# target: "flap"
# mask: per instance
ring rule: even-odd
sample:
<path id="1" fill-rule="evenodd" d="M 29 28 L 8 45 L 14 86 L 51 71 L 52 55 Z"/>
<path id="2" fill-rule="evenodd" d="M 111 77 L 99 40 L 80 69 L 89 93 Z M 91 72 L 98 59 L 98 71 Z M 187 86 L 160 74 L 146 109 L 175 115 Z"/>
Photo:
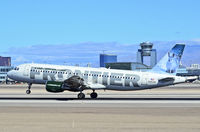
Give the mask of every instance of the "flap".
<path id="1" fill-rule="evenodd" d="M 91 84 L 88 84 L 84 85 L 88 88 L 93 89 L 105 89 L 107 87 L 105 85 L 94 83 L 96 84 L 89 83 Z"/>

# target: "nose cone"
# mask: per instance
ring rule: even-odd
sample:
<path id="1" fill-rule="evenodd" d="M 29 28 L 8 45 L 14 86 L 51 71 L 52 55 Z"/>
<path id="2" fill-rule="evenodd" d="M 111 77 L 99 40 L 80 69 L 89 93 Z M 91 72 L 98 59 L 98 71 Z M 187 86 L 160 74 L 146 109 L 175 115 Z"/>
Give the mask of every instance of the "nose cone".
<path id="1" fill-rule="evenodd" d="M 8 72 L 7 75 L 10 79 L 13 79 L 14 74 L 14 70 L 12 70 Z"/>

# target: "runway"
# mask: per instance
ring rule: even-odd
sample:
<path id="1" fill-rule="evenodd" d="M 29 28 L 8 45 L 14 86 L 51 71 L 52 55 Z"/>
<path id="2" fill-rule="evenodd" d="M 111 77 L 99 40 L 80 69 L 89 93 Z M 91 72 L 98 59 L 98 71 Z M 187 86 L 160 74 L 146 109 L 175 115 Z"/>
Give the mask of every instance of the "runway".
<path id="1" fill-rule="evenodd" d="M 33 85 L 32 92 L 30 95 L 25 94 L 25 92 L 27 85 L 1 85 L 0 94 L 0 106 L 30 106 L 45 107 L 49 106 L 54 107 L 52 106 L 67 107 L 124 107 L 200 107 L 200 84 L 182 84 L 180 85 L 167 87 L 155 89 L 136 91 L 97 91 L 99 95 L 97 99 L 90 99 L 89 95 L 92 91 L 85 91 L 86 99 L 77 99 L 77 93 L 72 92 L 56 93 L 48 93 L 45 89 L 44 85 Z"/>
<path id="2" fill-rule="evenodd" d="M 0 100 L 0 106 L 23 106 L 48 107 L 58 107 L 56 106 L 63 107 L 114 107 L 144 107 L 200 107 L 200 97 L 197 95 L 167 95 L 163 95 L 163 98 L 159 95 L 140 95 L 140 98 L 139 95 L 125 95 L 129 97 L 109 95 L 111 96 L 109 97 L 104 97 L 102 94 L 100 98 L 94 99 L 87 98 L 82 100 L 71 97 L 72 98 L 60 97 L 56 97 L 59 95 L 1 95 Z"/>
<path id="3" fill-rule="evenodd" d="M 25 95 L 26 85 L 0 85 L 0 131 L 5 132 L 9 132 L 18 131 L 23 132 L 32 131 L 55 132 L 53 131 L 62 132 L 70 131 L 93 132 L 102 132 L 100 131 L 108 132 L 112 131 L 121 132 L 152 132 L 156 131 L 163 132 L 178 132 L 176 131 L 186 132 L 190 131 L 195 132 L 200 132 L 200 84 L 184 84 L 186 85 L 181 85 L 155 89 L 138 91 L 97 91 L 99 95 L 97 99 L 90 99 L 89 95 L 92 91 L 83 91 L 86 95 L 86 99 L 83 100 L 77 99 L 77 93 L 70 92 L 58 93 L 60 94 L 49 93 L 45 91 L 44 86 L 40 85 L 33 85 L 32 92 L 30 95 Z"/>

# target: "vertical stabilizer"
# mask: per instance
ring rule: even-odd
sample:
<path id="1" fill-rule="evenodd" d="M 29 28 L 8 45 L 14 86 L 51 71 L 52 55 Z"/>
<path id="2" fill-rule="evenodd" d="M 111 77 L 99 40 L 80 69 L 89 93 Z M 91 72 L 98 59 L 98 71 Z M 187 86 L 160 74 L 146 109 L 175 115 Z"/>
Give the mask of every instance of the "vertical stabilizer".
<path id="1" fill-rule="evenodd" d="M 180 61 L 184 50 L 185 44 L 176 44 L 165 56 L 161 59 L 151 71 L 155 72 L 159 72 L 161 73 L 165 72 L 166 73 L 175 74 L 177 69 L 178 69 L 179 65 L 180 65 Z"/>

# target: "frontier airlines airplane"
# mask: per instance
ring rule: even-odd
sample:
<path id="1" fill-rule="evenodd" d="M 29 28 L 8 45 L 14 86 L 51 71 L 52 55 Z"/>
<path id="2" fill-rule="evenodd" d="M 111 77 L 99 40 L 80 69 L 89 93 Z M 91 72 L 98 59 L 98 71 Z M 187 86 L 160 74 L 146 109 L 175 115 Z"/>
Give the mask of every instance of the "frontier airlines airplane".
<path id="1" fill-rule="evenodd" d="M 97 94 L 95 91 L 100 89 L 109 90 L 119 90 L 123 91 L 134 90 L 141 90 L 154 88 L 183 83 L 197 79 L 197 77 L 184 77 L 176 76 L 176 71 L 179 66 L 181 57 L 185 46 L 184 44 L 176 44 L 157 64 L 153 69 L 146 72 L 126 70 L 118 70 L 102 68 L 79 67 L 73 66 L 48 65 L 46 64 L 24 64 L 20 65 L 13 70 L 8 73 L 8 77 L 14 80 L 28 83 L 28 89 L 25 93 L 29 94 L 31 93 L 30 89 L 32 84 L 45 84 L 47 91 L 56 93 L 65 91 L 66 90 L 74 92 L 79 92 L 78 98 L 82 99 L 86 97 L 83 91 L 90 88 L 93 92 L 90 93 L 91 98 L 97 98 Z"/>

